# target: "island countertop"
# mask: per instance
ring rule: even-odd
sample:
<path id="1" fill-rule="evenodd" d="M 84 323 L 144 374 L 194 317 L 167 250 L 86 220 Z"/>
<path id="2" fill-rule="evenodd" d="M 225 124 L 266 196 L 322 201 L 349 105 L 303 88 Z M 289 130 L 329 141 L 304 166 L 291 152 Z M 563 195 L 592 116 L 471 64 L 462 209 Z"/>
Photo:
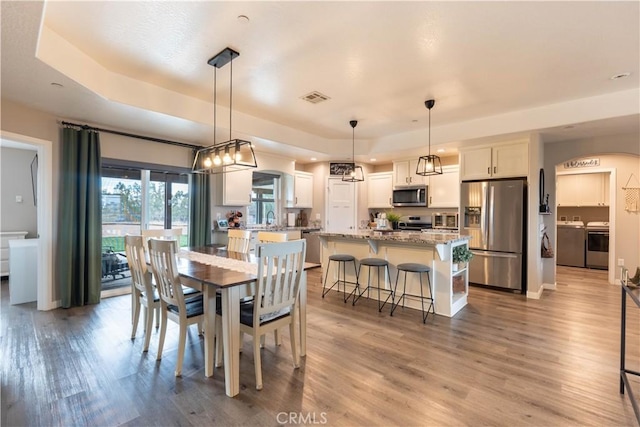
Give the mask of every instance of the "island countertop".
<path id="1" fill-rule="evenodd" d="M 430 245 L 446 244 L 450 243 L 463 242 L 470 240 L 470 236 L 462 236 L 457 233 L 445 232 L 417 232 L 397 231 L 362 230 L 355 232 L 325 232 L 321 231 L 311 233 L 324 237 L 369 240 L 419 244 Z"/>

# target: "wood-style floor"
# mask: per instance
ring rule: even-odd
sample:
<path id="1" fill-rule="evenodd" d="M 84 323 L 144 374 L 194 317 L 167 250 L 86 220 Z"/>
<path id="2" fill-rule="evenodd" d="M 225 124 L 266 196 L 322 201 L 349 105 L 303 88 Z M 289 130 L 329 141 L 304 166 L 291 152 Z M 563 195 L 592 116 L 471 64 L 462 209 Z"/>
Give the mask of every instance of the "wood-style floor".
<path id="1" fill-rule="evenodd" d="M 38 313 L 33 303 L 10 307 L 6 282 L 2 283 L 1 314 L 1 426 L 78 426 L 153 425 L 164 426 L 321 424 L 334 426 L 481 426 L 637 426 L 628 396 L 619 394 L 619 339 L 620 287 L 606 283 L 606 272 L 560 267 L 556 291 L 544 291 L 542 300 L 528 300 L 520 295 L 472 287 L 468 305 L 454 318 L 430 317 L 424 326 L 418 311 L 398 309 L 393 317 L 377 313 L 376 302 L 361 299 L 355 307 L 342 303 L 342 295 L 332 292 L 322 300 L 319 268 L 309 274 L 308 351 L 299 370 L 293 370 L 287 331 L 281 347 L 274 347 L 272 334 L 262 352 L 264 389 L 256 392 L 251 339 L 246 336 L 241 357 L 241 393 L 234 399 L 224 395 L 224 369 L 216 369 L 214 378 L 204 378 L 203 342 L 193 327 L 188 339 L 182 378 L 173 377 L 177 345 L 177 328 L 170 324 L 162 362 L 156 362 L 157 333 L 154 329 L 149 354 L 142 353 L 142 330 L 134 341 L 130 339 L 130 296 L 107 298 L 96 306 Z M 640 365 L 640 309 L 629 308 L 628 367 L 637 371 Z M 634 391 L 640 396 L 639 382 L 634 379 Z"/>

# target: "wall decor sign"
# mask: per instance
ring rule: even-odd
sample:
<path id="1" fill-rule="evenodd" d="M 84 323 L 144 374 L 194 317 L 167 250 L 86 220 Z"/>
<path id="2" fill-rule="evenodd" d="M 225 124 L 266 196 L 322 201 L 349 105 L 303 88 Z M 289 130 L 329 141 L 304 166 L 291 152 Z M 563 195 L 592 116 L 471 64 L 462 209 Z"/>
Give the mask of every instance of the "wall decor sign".
<path id="1" fill-rule="evenodd" d="M 581 159 L 569 161 L 564 163 L 564 168 L 567 169 L 577 168 L 590 167 L 595 167 L 600 166 L 600 158 L 592 158 L 590 159 Z"/>
<path id="2" fill-rule="evenodd" d="M 346 162 L 348 163 L 330 163 L 330 175 L 338 175 L 342 176 L 342 175 L 350 173 L 353 169 L 354 165 L 354 163 Z"/>

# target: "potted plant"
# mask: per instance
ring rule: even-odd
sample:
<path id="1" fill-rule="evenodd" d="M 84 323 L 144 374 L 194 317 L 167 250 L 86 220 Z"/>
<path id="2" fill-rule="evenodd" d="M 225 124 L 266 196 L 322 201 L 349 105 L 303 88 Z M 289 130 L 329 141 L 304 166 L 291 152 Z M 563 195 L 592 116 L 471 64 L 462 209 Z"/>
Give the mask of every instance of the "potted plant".
<path id="1" fill-rule="evenodd" d="M 469 262 L 473 258 L 473 254 L 467 245 L 454 246 L 452 255 L 453 267 L 454 271 L 458 271 L 458 269 L 463 268 L 465 264 Z"/>
<path id="2" fill-rule="evenodd" d="M 392 211 L 386 213 L 386 218 L 391 225 L 391 228 L 395 230 L 398 229 L 398 223 L 401 217 L 402 216 Z"/>

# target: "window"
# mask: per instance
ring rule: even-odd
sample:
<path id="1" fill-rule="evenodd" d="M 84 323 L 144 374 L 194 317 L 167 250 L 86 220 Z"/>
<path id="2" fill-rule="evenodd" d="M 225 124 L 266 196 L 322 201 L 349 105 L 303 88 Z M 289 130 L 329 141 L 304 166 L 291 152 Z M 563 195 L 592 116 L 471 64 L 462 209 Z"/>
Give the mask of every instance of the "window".
<path id="1" fill-rule="evenodd" d="M 276 175 L 258 172 L 253 172 L 252 197 L 252 202 L 248 209 L 248 215 L 247 224 L 268 224 L 277 223 L 277 200 L 278 186 L 280 177 Z"/>

